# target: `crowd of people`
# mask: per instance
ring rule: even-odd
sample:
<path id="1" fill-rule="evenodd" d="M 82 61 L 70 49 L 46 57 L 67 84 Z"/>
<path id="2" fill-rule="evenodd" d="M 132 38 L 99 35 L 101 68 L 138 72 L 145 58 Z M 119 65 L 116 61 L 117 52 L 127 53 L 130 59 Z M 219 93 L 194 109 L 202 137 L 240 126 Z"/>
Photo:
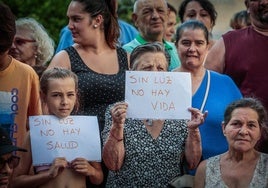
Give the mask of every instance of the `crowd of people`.
<path id="1" fill-rule="evenodd" d="M 213 38 L 212 31 L 216 24 L 217 12 L 212 2 L 208 0 L 183 0 L 178 7 L 178 10 L 164 0 L 136 0 L 133 6 L 132 20 L 133 26 L 120 19 L 117 13 L 119 4 L 117 0 L 71 0 L 67 10 L 68 24 L 61 30 L 59 43 L 56 49 L 53 41 L 41 23 L 34 19 L 26 17 L 16 19 L 9 6 L 0 2 L 0 173 L 0 188 L 41 187 L 169 187 L 171 181 L 185 174 L 191 175 L 190 184 L 194 187 L 268 187 L 268 119 L 266 110 L 268 110 L 268 95 L 265 52 L 268 48 L 268 1 L 245 0 L 245 10 L 235 13 L 229 24 L 233 29 L 223 34 L 220 39 Z M 98 131 L 100 139 L 101 157 L 100 161 L 91 161 L 77 153 L 72 160 L 67 160 L 67 156 L 58 155 L 51 164 L 33 164 L 32 139 L 30 138 L 29 116 L 52 116 L 60 120 L 80 115 L 97 117 Z M 191 83 L 186 86 L 190 88 L 191 106 L 184 107 L 189 115 L 189 119 L 149 118 L 130 118 L 128 112 L 130 105 L 125 99 L 126 77 L 128 70 L 140 74 L 148 71 L 190 75 Z"/>

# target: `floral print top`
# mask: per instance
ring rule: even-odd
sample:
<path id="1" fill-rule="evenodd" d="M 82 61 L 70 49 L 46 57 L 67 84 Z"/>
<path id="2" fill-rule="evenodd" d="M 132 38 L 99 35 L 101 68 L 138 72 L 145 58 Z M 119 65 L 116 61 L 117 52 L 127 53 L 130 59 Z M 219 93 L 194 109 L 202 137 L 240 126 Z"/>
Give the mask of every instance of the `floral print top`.
<path id="1" fill-rule="evenodd" d="M 109 171 L 106 187 L 167 187 L 169 181 L 170 181 L 176 176 L 180 175 L 181 163 L 181 159 L 184 153 L 186 139 L 188 135 L 186 120 L 165 120 L 163 128 L 158 136 L 155 140 L 148 132 L 142 120 L 132 119 L 127 118 L 125 122 L 124 133 L 125 156 L 123 165 L 119 171 Z M 103 144 L 108 137 L 112 122 L 110 111 L 110 107 L 108 107 L 105 116 L 105 126 L 102 134 Z"/>

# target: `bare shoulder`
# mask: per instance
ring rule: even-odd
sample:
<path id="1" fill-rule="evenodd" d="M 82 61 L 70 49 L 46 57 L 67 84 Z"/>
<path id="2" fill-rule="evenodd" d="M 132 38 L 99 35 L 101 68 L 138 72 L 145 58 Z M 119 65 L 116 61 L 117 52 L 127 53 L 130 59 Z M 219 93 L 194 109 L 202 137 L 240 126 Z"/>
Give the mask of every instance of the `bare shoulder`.
<path id="1" fill-rule="evenodd" d="M 63 50 L 59 52 L 55 55 L 54 56 L 49 64 L 48 68 L 59 67 L 65 68 L 70 70 L 71 69 L 71 65 L 68 53 L 64 50 Z"/>
<path id="2" fill-rule="evenodd" d="M 205 160 L 203 161 L 199 164 L 195 175 L 194 182 L 194 188 L 201 188 L 205 187 L 206 170 L 206 165 L 207 161 Z"/>
<path id="3" fill-rule="evenodd" d="M 225 46 L 222 36 L 220 39 L 215 42 L 215 43 L 209 51 L 205 62 L 205 66 L 207 69 L 216 71 L 222 73 L 224 69 L 225 55 Z"/>

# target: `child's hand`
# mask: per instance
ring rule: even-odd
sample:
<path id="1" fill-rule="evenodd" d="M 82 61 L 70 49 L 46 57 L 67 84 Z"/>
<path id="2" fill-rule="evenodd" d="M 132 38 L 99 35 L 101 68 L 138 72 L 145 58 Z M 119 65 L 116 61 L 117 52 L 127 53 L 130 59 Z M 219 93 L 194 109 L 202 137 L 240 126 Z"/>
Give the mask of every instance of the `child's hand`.
<path id="1" fill-rule="evenodd" d="M 84 176 L 88 176 L 95 175 L 96 173 L 96 171 L 102 171 L 101 168 L 101 167 L 100 163 L 96 162 L 90 162 L 83 158 L 77 158 L 71 162 L 71 165 L 74 170 L 79 173 L 83 174 Z"/>
<path id="2" fill-rule="evenodd" d="M 90 178 L 91 183 L 98 185 L 103 181 L 103 174 L 101 164 L 100 162 L 90 162 L 83 158 L 76 158 L 71 162 L 71 166 L 74 171 Z"/>
<path id="3" fill-rule="evenodd" d="M 84 175 L 84 176 L 88 176 L 90 171 L 91 171 L 91 167 L 92 168 L 88 161 L 86 159 L 82 158 L 78 158 L 74 159 L 71 163 L 72 170 L 73 169 L 77 172 Z"/>
<path id="4" fill-rule="evenodd" d="M 48 171 L 49 172 L 49 176 L 52 178 L 54 178 L 58 176 L 64 169 L 65 168 L 68 166 L 68 163 L 66 159 L 62 157 L 59 157 L 54 160 L 52 165 Z"/>

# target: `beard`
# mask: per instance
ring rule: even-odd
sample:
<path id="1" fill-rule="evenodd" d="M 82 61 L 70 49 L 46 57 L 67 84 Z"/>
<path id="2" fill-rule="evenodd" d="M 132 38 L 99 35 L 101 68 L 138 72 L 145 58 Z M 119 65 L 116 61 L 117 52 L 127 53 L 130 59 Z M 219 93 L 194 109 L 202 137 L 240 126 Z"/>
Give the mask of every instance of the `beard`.
<path id="1" fill-rule="evenodd" d="M 258 17 L 260 22 L 264 24 L 268 24 L 268 7 L 262 7 L 257 11 L 259 12 Z"/>

